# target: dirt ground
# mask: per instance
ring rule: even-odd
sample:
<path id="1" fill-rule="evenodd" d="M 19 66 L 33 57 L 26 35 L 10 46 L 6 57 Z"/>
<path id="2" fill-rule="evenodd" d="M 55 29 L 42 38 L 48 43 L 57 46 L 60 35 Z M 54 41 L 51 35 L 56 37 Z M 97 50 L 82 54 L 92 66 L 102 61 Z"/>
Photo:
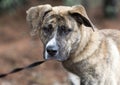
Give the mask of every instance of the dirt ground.
<path id="1" fill-rule="evenodd" d="M 18 11 L 17 13 L 10 15 L 12 14 L 7 14 L 0 17 L 0 73 L 4 73 L 8 72 L 17 67 L 25 66 L 30 64 L 38 60 L 42 60 L 43 47 L 41 42 L 38 37 L 39 36 L 33 37 L 31 37 L 30 34 L 30 30 L 28 25 L 26 22 L 25 15 L 26 17 L 25 11 Z M 66 70 L 62 67 L 61 63 L 56 61 L 49 61 L 37 67 L 31 69 L 25 70 L 21 72 L 10 75 L 4 78 L 0 79 L 0 85 L 69 85 L 68 83 L 67 74 Z M 99 28 L 101 29 L 104 28 L 109 28 L 120 29 L 120 14 L 118 14 L 118 17 L 119 18 L 110 20 L 111 19 L 104 19 L 101 15 L 101 14 L 95 12 L 91 12 L 93 13 L 90 13 L 90 17 L 95 25 Z"/>

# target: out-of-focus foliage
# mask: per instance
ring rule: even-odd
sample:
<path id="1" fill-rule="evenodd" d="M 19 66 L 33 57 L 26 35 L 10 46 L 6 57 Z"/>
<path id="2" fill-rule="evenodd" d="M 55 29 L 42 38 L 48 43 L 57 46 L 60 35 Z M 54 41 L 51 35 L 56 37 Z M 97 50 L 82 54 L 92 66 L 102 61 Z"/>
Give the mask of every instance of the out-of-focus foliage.
<path id="1" fill-rule="evenodd" d="M 118 10 L 117 12 L 118 5 L 117 7 L 118 2 L 117 4 L 118 1 L 116 0 L 104 0 L 104 1 L 103 5 L 104 3 L 103 7 L 104 11 L 104 16 L 108 18 L 115 18 L 117 16 Z"/>
<path id="2" fill-rule="evenodd" d="M 0 0 L 0 14 L 6 12 L 7 11 L 11 11 L 16 10 L 17 7 L 21 6 L 27 2 L 26 0 Z"/>
<path id="3" fill-rule="evenodd" d="M 81 0 L 73 0 L 75 1 L 71 0 L 63 0 L 64 4 L 67 5 L 71 6 L 74 5 L 79 5 L 81 2 Z"/>

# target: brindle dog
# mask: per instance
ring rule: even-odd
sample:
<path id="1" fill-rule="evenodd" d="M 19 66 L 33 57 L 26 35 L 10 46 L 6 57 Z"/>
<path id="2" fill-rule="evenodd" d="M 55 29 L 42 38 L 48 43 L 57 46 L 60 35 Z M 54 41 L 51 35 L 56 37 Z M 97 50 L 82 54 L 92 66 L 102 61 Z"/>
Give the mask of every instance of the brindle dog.
<path id="1" fill-rule="evenodd" d="M 78 83 L 74 82 L 78 85 L 120 85 L 120 35 L 120 31 L 116 30 L 109 30 L 111 29 L 105 30 L 98 30 L 91 22 L 87 15 L 85 10 L 83 6 L 79 5 L 70 7 L 66 6 L 58 6 L 52 7 L 51 5 L 48 4 L 32 7 L 27 11 L 27 21 L 29 22 L 33 29 L 33 31 L 39 31 L 40 38 L 42 41 L 44 45 L 44 57 L 46 60 L 53 59 L 57 60 L 62 62 L 64 67 L 71 72 L 75 74 L 80 77 L 80 82 Z"/>

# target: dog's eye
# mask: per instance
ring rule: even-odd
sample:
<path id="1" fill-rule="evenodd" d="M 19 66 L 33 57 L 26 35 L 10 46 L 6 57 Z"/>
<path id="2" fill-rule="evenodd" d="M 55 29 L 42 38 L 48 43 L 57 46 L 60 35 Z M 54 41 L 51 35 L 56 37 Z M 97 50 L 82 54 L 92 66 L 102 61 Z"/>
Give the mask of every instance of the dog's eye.
<path id="1" fill-rule="evenodd" d="M 49 32 L 49 28 L 47 27 L 43 27 L 43 31 L 46 33 Z"/>
<path id="2" fill-rule="evenodd" d="M 49 33 L 51 33 L 53 29 L 51 24 L 47 26 L 42 28 L 43 31 L 48 34 Z"/>
<path id="3" fill-rule="evenodd" d="M 73 30 L 70 28 L 68 28 L 64 26 L 60 26 L 59 29 L 59 34 L 64 35 L 70 34 L 69 33 Z"/>

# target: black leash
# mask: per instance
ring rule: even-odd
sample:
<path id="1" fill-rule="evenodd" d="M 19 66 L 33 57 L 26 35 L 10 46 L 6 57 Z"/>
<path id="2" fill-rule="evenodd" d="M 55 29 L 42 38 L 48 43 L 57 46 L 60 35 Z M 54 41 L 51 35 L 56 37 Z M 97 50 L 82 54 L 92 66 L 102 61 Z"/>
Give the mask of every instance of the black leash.
<path id="1" fill-rule="evenodd" d="M 23 67 L 16 68 L 9 72 L 8 73 L 0 74 L 0 78 L 2 78 L 8 76 L 10 74 L 11 74 L 22 71 L 23 70 L 35 67 L 45 62 L 46 61 L 39 61 L 35 62 L 27 66 Z"/>

